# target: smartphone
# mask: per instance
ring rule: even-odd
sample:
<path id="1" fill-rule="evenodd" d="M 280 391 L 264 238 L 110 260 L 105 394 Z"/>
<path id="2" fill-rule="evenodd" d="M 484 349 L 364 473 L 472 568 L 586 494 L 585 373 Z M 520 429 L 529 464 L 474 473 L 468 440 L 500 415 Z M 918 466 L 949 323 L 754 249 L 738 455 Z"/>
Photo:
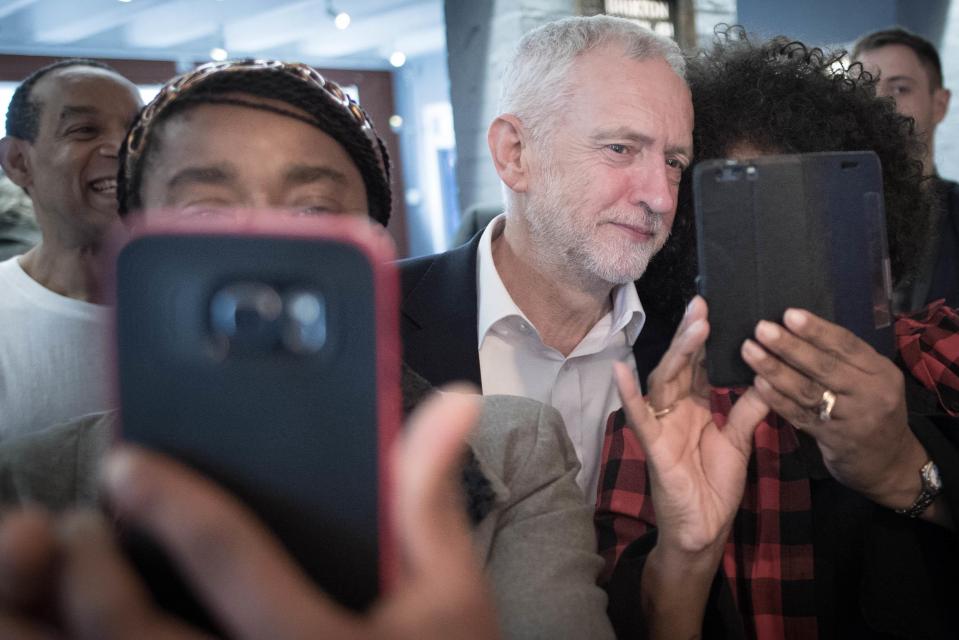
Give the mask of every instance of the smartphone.
<path id="1" fill-rule="evenodd" d="M 264 211 L 239 224 L 228 216 L 219 221 L 178 219 L 174 215 L 149 214 L 136 224 L 116 254 L 114 279 L 117 394 L 121 413 L 120 438 L 170 455 L 194 467 L 236 495 L 257 513 L 320 588 L 344 605 L 360 611 L 368 607 L 388 584 L 396 561 L 386 506 L 390 498 L 386 452 L 397 431 L 400 419 L 397 281 L 391 242 L 366 221 L 337 216 L 295 220 L 285 213 Z M 191 621 L 216 629 L 162 554 L 136 531 L 129 531 L 127 547 L 160 603 Z"/>
<path id="2" fill-rule="evenodd" d="M 780 322 L 787 307 L 804 308 L 825 319 L 849 329 L 884 355 L 891 355 L 894 341 L 891 308 L 891 275 L 886 236 L 881 166 L 875 153 L 866 151 L 766 156 L 746 161 L 712 160 L 699 163 L 692 173 L 699 271 L 698 289 L 709 305 L 710 336 L 707 341 L 706 362 L 708 379 L 714 386 L 747 386 L 755 374 L 739 355 L 742 342 L 751 336 L 760 319 Z"/>

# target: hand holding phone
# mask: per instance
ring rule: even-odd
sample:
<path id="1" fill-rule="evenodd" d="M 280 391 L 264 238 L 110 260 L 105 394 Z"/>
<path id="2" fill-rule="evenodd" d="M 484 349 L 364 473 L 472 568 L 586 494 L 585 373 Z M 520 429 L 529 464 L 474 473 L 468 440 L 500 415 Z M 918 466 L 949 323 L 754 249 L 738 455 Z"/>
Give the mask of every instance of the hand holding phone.
<path id="1" fill-rule="evenodd" d="M 884 355 L 892 352 L 891 277 L 886 239 L 881 172 L 878 157 L 872 152 L 834 152 L 760 157 L 749 161 L 712 160 L 699 163 L 694 169 L 693 184 L 698 246 L 699 290 L 709 305 L 710 338 L 707 342 L 707 369 L 710 382 L 717 386 L 748 386 L 755 374 L 740 358 L 740 348 L 761 319 L 780 323 L 787 308 L 803 308 L 828 321 L 849 329 Z"/>
<path id="2" fill-rule="evenodd" d="M 217 620 L 236 637 L 281 640 L 308 637 L 368 639 L 403 636 L 425 640 L 483 640 L 499 637 L 492 601 L 474 546 L 466 512 L 449 506 L 458 503 L 464 439 L 477 420 L 478 398 L 447 392 L 426 401 L 410 420 L 409 430 L 394 449 L 396 497 L 393 505 L 406 561 L 393 589 L 363 616 L 344 610 L 307 581 L 275 539 L 233 496 L 170 458 L 134 447 L 111 454 L 104 488 L 120 516 L 147 531 L 185 570 L 191 584 L 216 613 Z M 159 610 L 117 547 L 108 522 L 97 512 L 73 512 L 55 517 L 44 511 L 24 509 L 6 513 L 0 524 L 0 542 L 5 555 L 0 570 L 0 638 L 49 637 L 52 631 L 62 638 L 200 639 L 210 637 Z"/>
<path id="3" fill-rule="evenodd" d="M 257 512 L 314 581 L 341 603 L 360 611 L 373 602 L 392 572 L 393 556 L 385 504 L 389 500 L 385 453 L 399 425 L 399 351 L 396 324 L 396 285 L 389 240 L 366 221 L 337 217 L 295 220 L 270 211 L 239 227 L 230 221 L 179 222 L 160 216 L 137 226 L 118 254 L 116 265 L 117 376 L 123 439 L 175 456 L 219 482 Z M 201 615 L 173 577 L 159 578 L 168 564 L 154 553 L 135 555 L 160 600 L 192 617 Z"/>

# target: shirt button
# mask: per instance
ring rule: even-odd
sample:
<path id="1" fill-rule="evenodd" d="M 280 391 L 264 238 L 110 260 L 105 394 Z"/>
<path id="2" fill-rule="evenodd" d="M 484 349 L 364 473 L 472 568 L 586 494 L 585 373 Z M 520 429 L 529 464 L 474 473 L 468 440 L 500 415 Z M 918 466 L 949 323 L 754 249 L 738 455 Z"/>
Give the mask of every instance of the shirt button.
<path id="1" fill-rule="evenodd" d="M 518 326 L 519 330 L 524 333 L 527 333 L 529 330 L 529 326 L 528 324 L 524 322 L 520 322 Z"/>

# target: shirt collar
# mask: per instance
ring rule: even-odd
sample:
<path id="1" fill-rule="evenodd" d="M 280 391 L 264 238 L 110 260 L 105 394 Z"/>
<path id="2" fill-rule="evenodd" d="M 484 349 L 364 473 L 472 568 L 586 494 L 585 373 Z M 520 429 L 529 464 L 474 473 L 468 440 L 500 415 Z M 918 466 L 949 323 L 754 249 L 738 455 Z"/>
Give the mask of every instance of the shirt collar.
<path id="1" fill-rule="evenodd" d="M 612 293 L 613 301 L 611 335 L 623 330 L 628 343 L 631 347 L 637 339 L 645 323 L 646 317 L 645 311 L 641 303 L 635 283 L 630 282 L 615 286 Z"/>
<path id="2" fill-rule="evenodd" d="M 483 232 L 477 250 L 477 270 L 478 346 L 481 346 L 490 328 L 499 320 L 510 317 L 518 317 L 529 323 L 529 320 L 513 300 L 499 275 L 494 263 L 492 253 L 492 239 L 502 233 L 506 214 L 502 213 L 491 220 Z M 613 307 L 610 328 L 610 336 L 623 330 L 630 347 L 634 344 L 646 320 L 646 315 L 634 283 L 630 282 L 615 286 L 612 292 Z"/>
<path id="3" fill-rule="evenodd" d="M 481 346 L 491 326 L 503 318 L 512 317 L 519 317 L 529 322 L 525 315 L 512 299 L 497 271 L 492 256 L 492 238 L 502 233 L 506 213 L 494 217 L 484 230 L 479 242 L 477 253 L 477 272 L 478 346 Z"/>

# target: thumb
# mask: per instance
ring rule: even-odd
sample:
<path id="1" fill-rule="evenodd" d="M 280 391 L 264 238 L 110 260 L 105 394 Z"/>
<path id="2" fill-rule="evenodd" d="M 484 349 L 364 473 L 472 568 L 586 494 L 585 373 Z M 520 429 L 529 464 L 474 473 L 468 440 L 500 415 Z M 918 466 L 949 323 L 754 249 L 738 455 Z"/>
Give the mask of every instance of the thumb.
<path id="1" fill-rule="evenodd" d="M 648 452 L 651 445 L 658 437 L 662 430 L 657 419 L 652 414 L 639 389 L 631 370 L 620 362 L 615 362 L 613 366 L 616 383 L 628 424 L 638 439 L 643 448 Z"/>
<path id="2" fill-rule="evenodd" d="M 747 460 L 751 454 L 753 433 L 758 425 L 768 414 L 771 408 L 762 400 L 759 393 L 751 386 L 736 402 L 731 409 L 724 432 L 732 445 L 735 446 Z"/>
<path id="3" fill-rule="evenodd" d="M 395 519 L 401 546 L 406 562 L 406 573 L 414 578 L 421 574 L 435 576 L 437 572 L 460 571 L 465 564 L 473 561 L 472 545 L 460 480 L 467 435 L 479 420 L 480 396 L 452 391 L 437 394 L 416 411 L 410 419 L 408 431 L 398 447 L 395 465 L 397 493 Z"/>

